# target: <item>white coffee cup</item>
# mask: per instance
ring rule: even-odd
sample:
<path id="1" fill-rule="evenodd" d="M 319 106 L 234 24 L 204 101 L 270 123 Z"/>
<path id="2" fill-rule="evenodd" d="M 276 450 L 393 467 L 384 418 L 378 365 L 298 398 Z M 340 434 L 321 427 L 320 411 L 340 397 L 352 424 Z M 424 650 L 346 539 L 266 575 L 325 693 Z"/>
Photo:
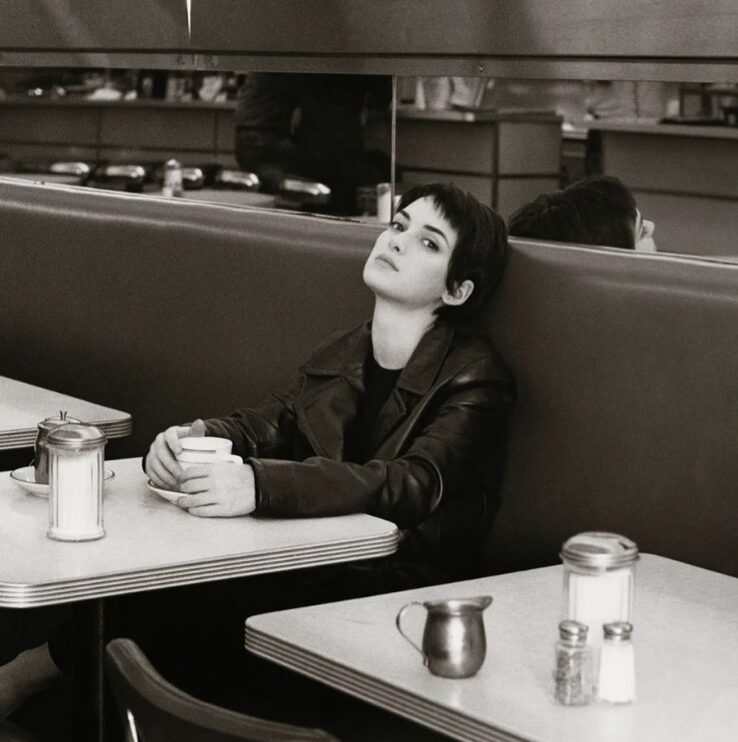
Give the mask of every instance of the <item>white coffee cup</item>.
<path id="1" fill-rule="evenodd" d="M 195 466 L 209 465 L 220 462 L 237 463 L 243 463 L 243 459 L 239 456 L 231 453 L 232 447 L 232 441 L 226 438 L 211 436 L 205 436 L 197 437 L 190 436 L 179 439 L 183 450 L 176 457 L 183 469 Z"/>

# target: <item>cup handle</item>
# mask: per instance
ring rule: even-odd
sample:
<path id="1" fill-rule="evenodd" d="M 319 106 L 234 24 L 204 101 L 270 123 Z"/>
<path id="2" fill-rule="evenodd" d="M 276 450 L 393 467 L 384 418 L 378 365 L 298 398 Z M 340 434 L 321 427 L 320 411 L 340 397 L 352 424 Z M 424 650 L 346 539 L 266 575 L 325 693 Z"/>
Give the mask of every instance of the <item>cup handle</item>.
<path id="1" fill-rule="evenodd" d="M 404 631 L 401 624 L 402 618 L 406 611 L 413 606 L 417 606 L 424 607 L 422 603 L 417 601 L 413 601 L 404 605 L 398 612 L 395 620 L 396 628 L 406 641 L 408 641 L 423 657 L 424 664 L 427 664 L 427 658 L 421 647 L 416 644 Z"/>
<path id="2" fill-rule="evenodd" d="M 243 460 L 241 456 L 233 454 L 228 454 L 225 458 L 224 460 L 229 463 L 237 463 L 242 464 Z"/>

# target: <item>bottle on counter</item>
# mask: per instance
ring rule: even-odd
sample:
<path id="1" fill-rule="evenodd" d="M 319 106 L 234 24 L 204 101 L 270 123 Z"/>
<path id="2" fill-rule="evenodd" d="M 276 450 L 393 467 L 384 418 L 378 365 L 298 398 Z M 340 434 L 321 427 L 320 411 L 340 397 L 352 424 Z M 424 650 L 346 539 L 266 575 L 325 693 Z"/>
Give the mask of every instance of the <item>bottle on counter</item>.
<path id="1" fill-rule="evenodd" d="M 104 448 L 106 441 L 106 435 L 96 426 L 74 423 L 63 423 L 49 432 L 47 440 L 49 455 L 49 522 L 48 537 L 62 541 L 81 541 L 97 539 L 105 535 L 103 524 L 102 499 L 104 472 Z"/>
<path id="2" fill-rule="evenodd" d="M 587 705 L 592 699 L 593 682 L 592 659 L 592 651 L 587 642 L 588 627 L 580 622 L 569 620 L 564 620 L 559 623 L 559 638 L 555 645 L 554 698 L 561 705 Z"/>
<path id="3" fill-rule="evenodd" d="M 162 195 L 169 197 L 179 197 L 183 195 L 183 173 L 181 163 L 177 160 L 173 158 L 165 162 L 163 170 L 163 176 Z"/>
<path id="4" fill-rule="evenodd" d="M 597 690 L 597 699 L 602 702 L 617 704 L 626 704 L 635 701 L 636 693 L 635 662 L 635 653 L 631 638 L 633 626 L 629 623 L 622 621 L 605 624 L 603 628 L 603 641 L 600 651 Z"/>
<path id="5" fill-rule="evenodd" d="M 637 545 L 622 535 L 604 532 L 586 532 L 575 535 L 562 545 L 561 556 L 564 566 L 564 594 L 563 617 L 586 624 L 589 628 L 589 644 L 598 646 L 602 639 L 604 624 L 619 621 L 631 622 L 633 609 L 635 566 L 638 559 Z"/>

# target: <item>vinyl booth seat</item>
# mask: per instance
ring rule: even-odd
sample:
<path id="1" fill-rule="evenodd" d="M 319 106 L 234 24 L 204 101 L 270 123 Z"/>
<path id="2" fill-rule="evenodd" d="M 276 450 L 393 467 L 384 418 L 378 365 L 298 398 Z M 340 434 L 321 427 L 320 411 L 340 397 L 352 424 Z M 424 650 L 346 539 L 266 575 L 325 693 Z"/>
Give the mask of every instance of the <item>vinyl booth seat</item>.
<path id="1" fill-rule="evenodd" d="M 511 420 L 499 511 L 480 561 L 481 574 L 557 563 L 561 542 L 580 530 L 609 530 L 624 533 L 646 551 L 738 576 L 738 265 L 680 256 L 514 241 L 506 274 L 482 325 L 516 378 L 517 400 Z M 361 282 L 361 269 L 379 228 L 349 221 L 64 187 L 0 181 L 0 343 L 0 374 L 132 413 L 134 435 L 108 443 L 108 457 L 143 455 L 155 434 L 169 425 L 199 417 L 222 415 L 284 387 L 319 338 L 369 317 L 373 299 Z"/>

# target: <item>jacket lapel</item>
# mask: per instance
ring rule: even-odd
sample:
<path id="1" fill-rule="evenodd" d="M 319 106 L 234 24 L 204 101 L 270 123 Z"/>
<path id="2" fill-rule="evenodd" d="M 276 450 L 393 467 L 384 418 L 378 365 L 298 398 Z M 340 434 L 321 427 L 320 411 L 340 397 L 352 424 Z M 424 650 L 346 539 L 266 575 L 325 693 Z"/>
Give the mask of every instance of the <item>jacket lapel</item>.
<path id="1" fill-rule="evenodd" d="M 346 429 L 356 416 L 359 400 L 364 391 L 363 366 L 365 358 L 371 347 L 371 331 L 368 322 L 321 349 L 301 370 L 313 379 L 312 390 L 295 401 L 295 409 L 299 426 L 317 454 L 339 461 L 343 460 Z M 378 415 L 371 436 L 371 446 L 375 452 L 407 417 L 408 406 L 413 407 L 435 382 L 453 338 L 453 329 L 445 323 L 439 322 L 423 336 L 400 376 L 396 386 Z"/>
<path id="2" fill-rule="evenodd" d="M 371 437 L 371 447 L 375 452 L 407 417 L 408 404 L 414 406 L 421 397 L 426 394 L 436 379 L 453 337 L 453 330 L 448 324 L 437 322 L 422 338 L 399 377 L 397 385 L 380 411 L 374 426 Z"/>
<path id="3" fill-rule="evenodd" d="M 364 390 L 363 381 L 363 363 L 370 346 L 370 331 L 367 323 L 323 348 L 302 367 L 301 371 L 313 379 L 312 390 L 307 394 L 295 400 L 295 410 L 299 426 L 317 454 L 338 461 L 343 460 L 346 429 L 357 413 L 358 402 Z"/>

